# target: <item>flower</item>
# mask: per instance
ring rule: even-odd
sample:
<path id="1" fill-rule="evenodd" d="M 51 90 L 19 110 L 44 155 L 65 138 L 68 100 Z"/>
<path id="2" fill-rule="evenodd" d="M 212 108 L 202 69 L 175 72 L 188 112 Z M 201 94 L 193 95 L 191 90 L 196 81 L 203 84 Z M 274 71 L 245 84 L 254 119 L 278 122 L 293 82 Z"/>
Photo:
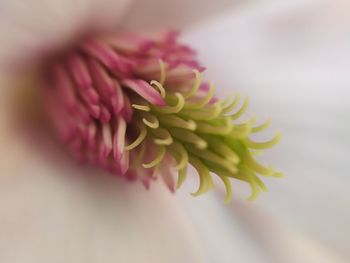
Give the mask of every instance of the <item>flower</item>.
<path id="1" fill-rule="evenodd" d="M 201 0 L 187 1 L 144 0 L 138 2 L 131 14 L 132 28 L 159 26 L 183 29 L 184 39 L 200 52 L 202 61 L 210 68 L 210 75 L 217 85 L 217 94 L 227 94 L 233 85 L 251 96 L 253 110 L 272 117 L 276 126 L 284 131 L 284 140 L 272 153 L 273 163 L 278 163 L 288 176 L 281 183 L 265 180 L 271 192 L 253 203 L 241 202 L 234 197 L 232 206 L 225 205 L 216 197 L 221 196 L 221 191 L 209 193 L 195 200 L 180 190 L 175 197 L 161 183 L 155 182 L 151 191 L 145 191 L 141 186 L 113 176 L 98 176 L 98 172 L 88 166 L 79 167 L 65 158 L 60 159 L 62 152 L 58 151 L 53 160 L 51 151 L 59 148 L 44 136 L 27 138 L 25 129 L 10 129 L 12 122 L 10 93 L 16 86 L 11 82 L 5 82 L 7 77 L 1 69 L 0 123 L 1 155 L 0 161 L 1 215 L 1 262 L 49 262 L 55 259 L 66 262 L 100 261 L 149 262 L 342 262 L 348 258 L 350 249 L 346 230 L 349 223 L 347 178 L 348 168 L 348 124 L 342 120 L 346 117 L 349 60 L 343 59 L 350 46 L 346 37 L 349 14 L 348 3 L 337 1 L 257 1 L 249 4 L 226 0 L 220 1 Z M 41 47 L 56 46 L 57 41 L 67 41 L 67 32 L 74 32 L 78 24 L 86 28 L 108 18 L 116 17 L 122 0 L 80 0 L 18 1 L 0 1 L 0 25 L 2 36 L 0 43 L 0 63 L 4 63 L 4 55 L 14 64 L 13 55 L 21 57 L 17 64 L 33 67 L 33 60 L 25 58 L 20 54 L 32 55 Z M 190 170 L 187 182 L 182 188 L 187 190 L 198 177 Z M 234 185 L 235 191 L 246 190 L 240 183 Z M 24 77 L 16 72 L 16 80 Z M 116 24 L 110 22 L 110 26 L 115 28 Z"/>
<path id="2" fill-rule="evenodd" d="M 261 150 L 269 148 L 279 141 L 280 133 L 267 142 L 256 142 L 249 138 L 250 134 L 259 132 L 269 126 L 269 121 L 254 127 L 255 118 L 242 122 L 236 122 L 244 113 L 248 105 L 247 98 L 239 108 L 240 96 L 222 101 L 214 96 L 214 84 L 202 80 L 201 73 L 204 69 L 196 59 L 195 51 L 178 41 L 178 32 L 167 31 L 156 33 L 141 33 L 123 32 L 85 38 L 78 44 L 58 58 L 49 61 L 45 64 L 44 83 L 45 103 L 59 137 L 69 148 L 71 153 L 80 161 L 96 165 L 117 175 L 124 176 L 130 180 L 139 179 L 148 188 L 152 180 L 161 177 L 171 191 L 176 191 L 172 170 L 177 170 L 178 176 L 176 187 L 180 187 L 187 175 L 188 163 L 196 169 L 200 178 L 199 188 L 193 195 L 202 194 L 213 187 L 212 173 L 216 174 L 223 182 L 226 188 L 226 201 L 230 201 L 232 193 L 230 177 L 250 183 L 252 191 L 250 199 L 254 199 L 260 190 L 267 189 L 257 174 L 278 177 L 282 174 L 260 164 L 253 158 L 254 152 L 250 149 Z"/>

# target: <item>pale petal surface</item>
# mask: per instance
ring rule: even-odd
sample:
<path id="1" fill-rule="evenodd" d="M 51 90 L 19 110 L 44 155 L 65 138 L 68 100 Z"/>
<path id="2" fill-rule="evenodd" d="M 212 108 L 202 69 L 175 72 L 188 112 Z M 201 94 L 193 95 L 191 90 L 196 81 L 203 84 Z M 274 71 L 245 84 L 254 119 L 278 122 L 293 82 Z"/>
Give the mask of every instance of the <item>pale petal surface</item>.
<path id="1" fill-rule="evenodd" d="M 198 48 L 204 62 L 210 65 L 210 77 L 219 80 L 218 87 L 222 87 L 222 95 L 238 90 L 251 97 L 252 113 L 258 113 L 272 118 L 284 135 L 281 143 L 270 157 L 269 162 L 281 164 L 286 177 L 280 181 L 269 181 L 268 186 L 270 191 L 260 197 L 253 206 L 264 210 L 272 220 L 306 236 L 322 247 L 324 251 L 331 250 L 345 258 L 349 257 L 349 230 L 348 223 L 350 219 L 349 189 L 350 185 L 348 159 L 350 142 L 348 135 L 350 131 L 348 98 L 350 81 L 348 70 L 350 68 L 349 5 L 343 1 L 291 1 L 277 4 L 273 2 L 247 5 L 239 10 L 228 11 L 227 14 L 196 27 L 188 33 L 188 40 Z M 283 243 L 278 243 L 280 232 L 261 223 L 258 215 L 250 215 L 255 225 L 261 225 L 262 231 L 267 239 L 259 240 L 263 243 L 275 243 L 275 249 L 283 249 Z M 286 242 L 286 251 L 295 251 L 295 255 L 319 255 L 311 247 L 302 252 Z M 302 259 L 291 261 L 316 262 L 322 259 L 311 258 L 305 261 Z M 191 212 L 197 207 L 193 202 L 186 199 L 187 204 L 191 202 Z M 325 262 L 336 262 L 335 259 L 324 257 Z M 251 205 L 246 203 L 243 205 L 249 210 Z M 280 259 L 276 262 L 286 262 Z M 223 229 L 229 226 L 228 222 Z"/>
<path id="2" fill-rule="evenodd" d="M 349 132 L 349 109 L 347 100 L 349 81 L 348 73 L 350 40 L 346 39 L 350 22 L 347 3 L 343 1 L 288 1 L 278 4 L 274 1 L 252 2 L 235 6 L 229 1 L 201 1 L 204 11 L 198 11 L 199 1 L 166 1 L 146 0 L 135 8 L 125 27 L 151 26 L 156 24 L 158 11 L 151 17 L 140 17 L 142 7 L 156 10 L 165 5 L 163 18 L 170 14 L 167 26 L 183 26 L 191 24 L 185 32 L 184 40 L 195 46 L 209 69 L 207 75 L 217 83 L 218 89 L 223 95 L 239 90 L 252 97 L 252 112 L 274 118 L 274 127 L 280 128 L 284 134 L 283 142 L 270 158 L 271 162 L 278 164 L 286 174 L 286 178 L 268 183 L 270 191 L 264 194 L 254 204 L 236 199 L 228 206 L 223 203 L 221 194 L 213 193 L 195 199 L 188 194 L 197 181 L 189 182 L 174 197 L 161 185 L 155 185 L 148 191 L 135 184 L 128 184 L 122 180 L 106 177 L 95 170 L 89 171 L 65 158 L 49 137 L 43 135 L 40 141 L 31 130 L 14 131 L 10 113 L 11 109 L 6 93 L 1 94 L 0 139 L 2 143 L 0 163 L 1 212 L 0 217 L 0 248 L 0 262 L 51 262 L 53 258 L 60 262 L 111 262 L 117 259 L 122 262 L 341 262 L 341 258 L 349 257 L 348 224 L 350 220 L 348 164 Z M 36 39 L 52 31 L 52 43 L 56 44 L 57 28 L 49 26 L 27 42 L 22 29 L 18 28 L 3 35 L 10 38 L 0 42 L 0 54 L 7 58 L 22 49 L 12 46 L 16 43 L 29 44 L 29 50 L 35 51 L 40 44 Z M 77 10 L 92 10 L 105 5 L 93 5 L 93 1 L 84 0 L 75 5 L 70 1 L 43 1 L 53 6 L 67 3 L 67 12 L 73 12 L 77 22 L 69 21 L 67 13 L 61 14 L 62 23 L 78 25 L 74 30 L 63 34 L 64 38 L 85 23 Z M 0 10 L 19 10 L 15 5 L 6 0 Z M 33 19 L 19 14 L 20 21 L 30 21 Z M 13 86 L 2 77 L 1 86 Z M 239 186 L 234 191 L 244 194 L 246 189 Z M 112 9 L 106 19 L 114 19 Z M 52 17 L 46 12 L 38 12 L 44 16 Z M 19 1 L 12 1 L 18 5 L 26 6 Z M 105 0 L 107 6 L 112 1 Z M 182 12 L 188 9 L 193 12 Z"/>
<path id="3" fill-rule="evenodd" d="M 17 1 L 5 0 L 0 2 L 0 30 L 1 34 L 0 49 L 0 66 L 4 64 L 13 66 L 22 63 L 28 64 L 33 63 L 33 60 L 39 56 L 44 56 L 52 51 L 63 47 L 76 39 L 79 35 L 84 34 L 88 31 L 106 31 L 117 28 L 120 22 L 124 19 L 133 3 L 133 0 L 117 0 L 119 1 L 107 0 L 98 1 L 90 0 L 78 0 L 74 1 L 66 0 L 35 0 Z"/>

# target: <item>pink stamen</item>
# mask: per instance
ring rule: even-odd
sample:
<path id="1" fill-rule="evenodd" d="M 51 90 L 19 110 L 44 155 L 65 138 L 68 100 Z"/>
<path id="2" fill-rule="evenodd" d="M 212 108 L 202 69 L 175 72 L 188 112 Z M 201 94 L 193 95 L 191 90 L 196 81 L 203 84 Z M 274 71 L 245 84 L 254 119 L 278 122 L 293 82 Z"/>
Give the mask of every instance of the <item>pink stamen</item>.
<path id="1" fill-rule="evenodd" d="M 78 86 L 84 87 L 88 87 L 92 85 L 92 80 L 88 69 L 86 63 L 82 57 L 77 54 L 72 54 L 69 58 L 68 60 L 68 64 L 73 77 Z"/>
<path id="2" fill-rule="evenodd" d="M 116 129 L 113 139 L 113 144 L 114 158 L 116 161 L 120 161 L 121 158 L 123 153 L 125 144 L 126 124 L 125 120 L 121 117 L 118 117 L 116 123 L 115 127 Z"/>
<path id="3" fill-rule="evenodd" d="M 92 59 L 90 59 L 88 63 L 93 80 L 96 87 L 105 99 L 115 94 L 114 84 L 113 81 L 106 70 L 96 61 Z"/>
<path id="4" fill-rule="evenodd" d="M 145 81 L 144 80 L 136 79 L 127 79 L 122 81 L 122 84 L 135 92 L 143 98 L 149 102 L 156 105 L 162 106 L 166 105 L 165 101 L 164 100 L 158 92 L 150 85 Z"/>
<path id="5" fill-rule="evenodd" d="M 115 115 L 118 116 L 118 115 L 122 110 L 124 106 L 124 98 L 122 89 L 119 83 L 120 82 L 115 81 L 114 83 L 115 91 L 115 95 L 111 96 L 111 105 L 113 109 Z"/>
<path id="6" fill-rule="evenodd" d="M 81 45 L 81 48 L 90 55 L 97 59 L 98 60 L 109 69 L 114 70 L 120 71 L 122 73 L 127 73 L 129 69 L 128 65 L 123 64 L 121 60 L 119 55 L 109 46 L 105 43 L 97 40 L 94 40 L 90 39 Z"/>
<path id="7" fill-rule="evenodd" d="M 75 97 L 73 85 L 70 80 L 68 75 L 66 74 L 65 69 L 60 65 L 58 64 L 52 67 L 52 85 L 54 85 L 57 89 L 59 93 L 62 98 L 63 102 L 67 108 L 72 109 L 76 106 L 77 101 Z"/>
<path id="8" fill-rule="evenodd" d="M 124 92 L 123 94 L 123 98 L 124 104 L 123 108 L 121 112 L 122 117 L 124 118 L 127 123 L 128 123 L 132 120 L 133 112 L 130 101 L 128 97 Z"/>
<path id="9" fill-rule="evenodd" d="M 111 119 L 111 115 L 107 108 L 105 106 L 101 106 L 101 116 L 100 118 L 103 123 L 109 123 L 109 122 Z"/>

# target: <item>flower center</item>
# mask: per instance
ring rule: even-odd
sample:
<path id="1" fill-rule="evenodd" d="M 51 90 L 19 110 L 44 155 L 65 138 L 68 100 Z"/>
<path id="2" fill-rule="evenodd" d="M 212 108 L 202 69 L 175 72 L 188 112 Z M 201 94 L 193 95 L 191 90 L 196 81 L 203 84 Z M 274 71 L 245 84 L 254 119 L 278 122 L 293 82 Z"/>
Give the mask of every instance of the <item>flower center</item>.
<path id="1" fill-rule="evenodd" d="M 85 40 L 72 51 L 49 65 L 44 84 L 45 99 L 48 113 L 61 140 L 67 144 L 72 154 L 81 161 L 99 166 L 115 174 L 123 176 L 131 180 L 140 179 L 147 188 L 151 181 L 158 176 L 162 177 L 171 191 L 175 190 L 173 170 L 178 172 L 177 188 L 181 185 L 186 178 L 188 164 L 192 165 L 198 172 L 200 180 L 199 189 L 192 195 L 200 195 L 213 187 L 212 174 L 218 176 L 223 182 L 227 191 L 227 201 L 231 198 L 231 178 L 242 180 L 250 184 L 252 189 L 251 199 L 261 190 L 265 190 L 265 186 L 257 175 L 280 176 L 281 174 L 256 162 L 253 157 L 252 149 L 264 149 L 273 146 L 281 138 L 279 133 L 268 142 L 255 142 L 248 137 L 252 133 L 258 132 L 268 127 L 268 123 L 253 127 L 255 119 L 244 122 L 237 121 L 244 113 L 248 105 L 247 99 L 239 108 L 240 97 L 220 101 L 214 95 L 214 84 L 202 81 L 200 72 L 204 70 L 196 60 L 194 51 L 188 47 L 179 43 L 175 31 L 155 34 L 142 34 L 124 33 Z"/>

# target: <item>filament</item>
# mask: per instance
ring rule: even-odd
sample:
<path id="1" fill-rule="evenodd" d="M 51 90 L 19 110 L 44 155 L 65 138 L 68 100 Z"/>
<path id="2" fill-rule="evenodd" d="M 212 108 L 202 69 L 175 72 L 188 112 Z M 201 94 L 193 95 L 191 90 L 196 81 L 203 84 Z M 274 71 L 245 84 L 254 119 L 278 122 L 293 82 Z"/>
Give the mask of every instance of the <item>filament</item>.
<path id="1" fill-rule="evenodd" d="M 141 165 L 145 168 L 150 168 L 154 167 L 160 163 L 164 157 L 166 152 L 166 150 L 164 146 L 158 146 L 158 150 L 159 149 L 154 160 L 148 163 L 144 163 Z"/>
<path id="2" fill-rule="evenodd" d="M 201 84 L 201 75 L 199 71 L 197 70 L 193 70 L 193 71 L 195 75 L 195 81 L 190 91 L 183 96 L 187 99 L 194 95 L 197 91 L 199 88 Z"/>

